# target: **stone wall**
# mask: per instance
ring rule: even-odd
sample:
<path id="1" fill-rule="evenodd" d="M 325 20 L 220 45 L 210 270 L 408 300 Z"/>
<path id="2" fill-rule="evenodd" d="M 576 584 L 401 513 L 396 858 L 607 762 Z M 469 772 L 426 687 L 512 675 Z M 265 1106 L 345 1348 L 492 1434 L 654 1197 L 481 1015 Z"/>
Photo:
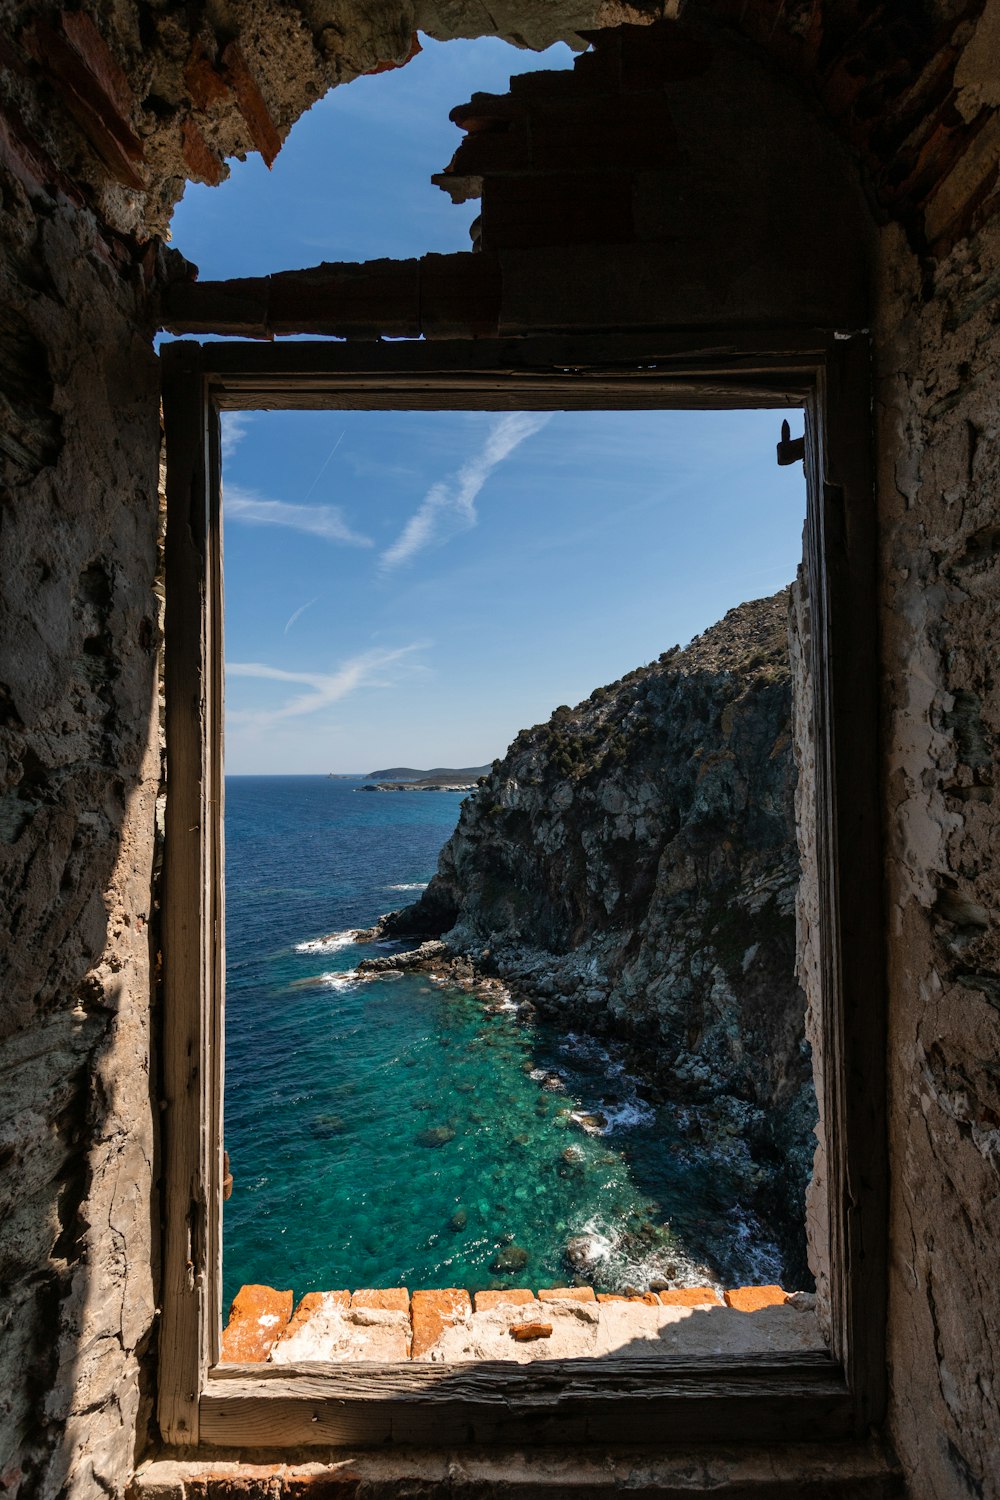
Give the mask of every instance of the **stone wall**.
<path id="1" fill-rule="evenodd" d="M 66 202 L 30 198 L 9 174 L 3 182 L 5 363 L 0 368 L 4 412 L 0 633 L 0 895 L 5 933 L 0 998 L 0 1278 L 5 1289 L 0 1356 L 0 1488 L 38 1497 L 58 1494 L 71 1473 L 73 1494 L 112 1493 L 129 1461 L 148 1383 L 140 1368 L 154 1318 L 153 1118 L 149 1061 L 153 831 L 160 758 L 154 736 L 159 619 L 157 592 L 159 420 L 145 287 L 140 276 L 123 277 L 91 221 Z"/>
<path id="2" fill-rule="evenodd" d="M 187 177 L 220 181 L 223 155 L 254 149 L 273 155 L 294 119 L 330 84 L 406 58 L 418 25 L 438 36 L 495 32 L 534 46 L 591 26 L 676 14 L 682 5 L 589 0 L 398 0 L 170 6 L 114 1 L 63 18 L 35 4 L 8 4 L 1 37 L 0 220 L 3 224 L 0 695 L 0 908 L 5 939 L 0 1041 L 5 1088 L 0 1137 L 0 1271 L 5 1289 L 0 1377 L 0 1486 L 21 1497 L 120 1495 L 146 1429 L 155 1321 L 155 1084 L 150 1052 L 156 715 L 158 410 L 151 344 L 154 294 L 169 268 L 147 234 L 163 227 Z M 997 1495 L 995 1373 L 1000 1305 L 995 1269 L 999 1124 L 996 825 L 990 774 L 997 732 L 998 407 L 998 0 L 886 0 L 860 8 L 848 0 L 689 0 L 687 10 L 747 36 L 855 154 L 881 221 L 876 329 L 878 490 L 883 542 L 882 614 L 893 1179 L 890 1327 L 891 1431 L 918 1500 Z"/>
<path id="3" fill-rule="evenodd" d="M 993 783 L 1000 718 L 997 690 L 1000 659 L 1000 409 L 998 405 L 1000 257 L 996 231 L 960 248 L 933 269 L 933 298 L 922 293 L 919 267 L 893 229 L 882 240 L 877 397 L 879 503 L 882 526 L 884 708 L 890 1023 L 891 1269 L 889 1339 L 893 1429 L 919 1496 L 996 1496 L 1000 1414 L 997 1407 L 1000 1298 L 992 1270 L 1000 1230 L 1000 958 L 996 909 L 1000 868 Z"/>

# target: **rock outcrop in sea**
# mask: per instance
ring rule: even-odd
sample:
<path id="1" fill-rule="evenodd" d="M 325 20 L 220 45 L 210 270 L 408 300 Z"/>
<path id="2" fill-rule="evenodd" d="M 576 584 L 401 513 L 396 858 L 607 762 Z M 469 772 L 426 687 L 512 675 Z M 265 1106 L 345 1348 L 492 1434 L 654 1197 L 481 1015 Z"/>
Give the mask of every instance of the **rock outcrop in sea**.
<path id="1" fill-rule="evenodd" d="M 660 1095 L 690 1105 L 695 1135 L 702 1129 L 707 1148 L 741 1150 L 747 1159 L 747 1198 L 779 1238 L 791 1284 L 806 1285 L 803 1195 L 812 1162 L 816 1113 L 802 993 L 795 979 L 795 894 L 800 871 L 795 833 L 788 620 L 788 589 L 739 606 L 694 641 L 594 692 L 581 705 L 557 708 L 548 722 L 523 731 L 463 805 L 456 831 L 441 852 L 437 874 L 416 903 L 381 920 L 380 936 L 436 942 L 427 957 L 461 981 L 492 975 L 566 1029 L 614 1035 L 628 1042 L 635 1067 Z"/>

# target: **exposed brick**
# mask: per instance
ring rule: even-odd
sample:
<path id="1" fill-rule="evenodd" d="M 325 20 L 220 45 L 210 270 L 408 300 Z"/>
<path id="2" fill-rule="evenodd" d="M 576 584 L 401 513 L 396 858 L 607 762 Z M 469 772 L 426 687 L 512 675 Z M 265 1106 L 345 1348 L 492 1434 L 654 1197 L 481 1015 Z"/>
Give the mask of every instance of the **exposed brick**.
<path id="1" fill-rule="evenodd" d="M 381 62 L 366 70 L 365 76 L 376 75 L 401 68 L 411 61 L 422 49 L 418 33 L 414 31 L 411 37 L 409 47 L 404 57 L 397 61 L 387 61 Z"/>
<path id="2" fill-rule="evenodd" d="M 509 1330 L 511 1338 L 518 1342 L 529 1342 L 551 1337 L 554 1325 L 540 1322 L 532 1322 L 513 1326 Z"/>
<path id="3" fill-rule="evenodd" d="M 182 152 L 185 163 L 190 170 L 193 178 L 213 186 L 222 181 L 225 174 L 223 162 L 208 144 L 192 117 L 188 117 L 184 121 L 182 128 Z"/>
<path id="4" fill-rule="evenodd" d="M 412 1342 L 411 1351 L 412 1358 L 417 1359 L 427 1354 L 437 1342 L 446 1327 L 469 1316 L 473 1310 L 468 1291 L 453 1288 L 437 1290 L 417 1290 L 412 1294 L 411 1303 Z"/>
<path id="5" fill-rule="evenodd" d="M 525 1289 L 480 1290 L 474 1294 L 474 1308 L 477 1313 L 491 1310 L 499 1306 L 510 1305 L 525 1305 L 533 1303 L 536 1299 L 532 1291 Z"/>
<path id="6" fill-rule="evenodd" d="M 724 1297 L 726 1305 L 739 1311 L 750 1313 L 769 1306 L 783 1305 L 788 1299 L 788 1295 L 779 1285 L 764 1285 L 725 1290 Z"/>
<path id="7" fill-rule="evenodd" d="M 350 1303 L 351 1307 L 377 1309 L 408 1312 L 410 1301 L 409 1292 L 404 1288 L 385 1288 L 383 1289 L 362 1289 L 354 1291 Z"/>
<path id="8" fill-rule="evenodd" d="M 59 22 L 68 40 L 83 60 L 91 74 L 124 119 L 129 118 L 134 108 L 134 97 L 126 76 L 89 14 L 83 10 L 65 10 L 60 14 Z"/>
<path id="9" fill-rule="evenodd" d="M 326 1292 L 314 1292 L 305 1294 L 298 1303 L 290 1320 L 282 1330 L 276 1342 L 281 1343 L 289 1339 L 302 1328 L 321 1307 L 335 1306 L 345 1310 L 349 1308 L 351 1300 L 350 1292 L 346 1290 L 335 1290 Z"/>
<path id="10" fill-rule="evenodd" d="M 107 92 L 101 80 L 60 29 L 39 18 L 21 34 L 26 47 L 56 89 L 60 101 L 115 179 L 124 185 L 137 190 L 144 188 L 144 183 L 135 166 L 144 157 L 144 148 L 113 96 Z"/>
<path id="11" fill-rule="evenodd" d="M 269 169 L 281 148 L 281 140 L 257 82 L 237 42 L 233 41 L 226 46 L 221 57 L 223 75 L 235 95 L 239 110 L 250 132 L 253 142 Z"/>
<path id="12" fill-rule="evenodd" d="M 240 1288 L 231 1306 L 229 1321 L 223 1333 L 220 1355 L 221 1362 L 234 1363 L 263 1362 L 290 1318 L 293 1302 L 292 1290 L 280 1291 L 265 1285 L 249 1284 Z"/>
<path id="13" fill-rule="evenodd" d="M 593 1288 L 587 1287 L 561 1287 L 540 1289 L 538 1293 L 538 1300 L 542 1302 L 549 1302 L 559 1300 L 569 1300 L 577 1302 L 595 1302 L 596 1298 Z"/>
<path id="14" fill-rule="evenodd" d="M 695 1287 L 691 1288 L 679 1288 L 663 1291 L 658 1294 L 659 1301 L 664 1305 L 671 1306 L 687 1306 L 691 1307 L 709 1305 L 722 1305 L 722 1300 L 714 1289 L 709 1287 Z"/>
<path id="15" fill-rule="evenodd" d="M 205 52 L 203 44 L 199 41 L 194 44 L 190 58 L 184 69 L 184 80 L 193 102 L 199 110 L 206 111 L 214 104 L 229 96 L 231 92 L 230 86 L 221 75 Z"/>

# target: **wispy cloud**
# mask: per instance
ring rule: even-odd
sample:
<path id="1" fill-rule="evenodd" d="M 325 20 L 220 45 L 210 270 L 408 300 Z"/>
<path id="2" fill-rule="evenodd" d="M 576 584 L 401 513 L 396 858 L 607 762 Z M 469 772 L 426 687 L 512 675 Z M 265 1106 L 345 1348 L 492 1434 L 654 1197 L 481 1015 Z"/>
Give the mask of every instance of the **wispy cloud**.
<path id="1" fill-rule="evenodd" d="M 379 560 L 382 570 L 391 570 L 407 562 L 424 547 L 476 525 L 475 501 L 490 475 L 524 440 L 540 430 L 550 420 L 552 413 L 521 413 L 506 414 L 494 422 L 480 451 L 467 461 L 453 477 L 432 487 L 395 542 L 383 552 Z"/>
<path id="2" fill-rule="evenodd" d="M 237 485 L 226 485 L 224 489 L 224 512 L 226 519 L 252 524 L 282 526 L 320 537 L 328 541 L 355 546 L 368 547 L 373 545 L 372 539 L 351 529 L 339 508 L 334 506 L 297 504 L 266 498 Z"/>
<path id="3" fill-rule="evenodd" d="M 426 642 L 417 642 L 392 650 L 375 649 L 349 659 L 334 672 L 327 674 L 289 671 L 260 663 L 226 663 L 227 676 L 259 679 L 305 686 L 308 691 L 294 695 L 278 709 L 260 711 L 236 711 L 229 714 L 230 722 L 263 728 L 286 719 L 312 714 L 328 707 L 360 688 L 392 686 L 395 679 L 394 669 L 407 658 L 426 646 Z"/>
<path id="4" fill-rule="evenodd" d="M 253 419 L 255 413 L 247 412 L 222 412 L 221 417 L 221 456 L 224 462 L 231 458 L 247 434 L 249 426 Z"/>
<path id="5" fill-rule="evenodd" d="M 308 601 L 295 610 L 289 618 L 284 627 L 283 634 L 287 635 L 289 630 L 308 609 L 317 602 L 320 596 L 316 596 Z"/>

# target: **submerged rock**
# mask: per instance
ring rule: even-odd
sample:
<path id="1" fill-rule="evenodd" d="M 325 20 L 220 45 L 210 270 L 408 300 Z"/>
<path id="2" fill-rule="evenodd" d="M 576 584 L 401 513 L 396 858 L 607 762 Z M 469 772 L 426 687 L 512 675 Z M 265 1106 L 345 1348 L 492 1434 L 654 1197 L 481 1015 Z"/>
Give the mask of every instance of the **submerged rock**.
<path id="1" fill-rule="evenodd" d="M 786 1280 L 806 1284 L 803 1199 L 814 1150 L 815 1099 L 804 1031 L 804 998 L 795 978 L 795 899 L 800 867 L 795 834 L 787 591 L 737 607 L 683 650 L 676 649 L 521 733 L 461 809 L 458 827 L 442 851 L 436 876 L 415 904 L 383 920 L 382 936 L 423 940 L 412 954 L 376 964 L 432 965 L 442 980 L 471 987 L 491 978 L 509 987 L 524 1014 L 525 999 L 566 1031 L 614 1034 L 632 1047 L 631 1063 L 666 1097 L 705 1114 L 699 1151 L 742 1165 L 748 1201 L 784 1247 Z M 608 1128 L 599 1111 L 579 1112 L 576 1123 L 596 1133 Z M 565 1087 L 551 1070 L 539 1082 L 548 1093 Z"/>
<path id="2" fill-rule="evenodd" d="M 456 1130 L 450 1126 L 444 1125 L 427 1128 L 419 1132 L 416 1138 L 418 1144 L 425 1147 L 439 1147 L 453 1140 L 456 1135 Z"/>
<path id="3" fill-rule="evenodd" d="M 498 1252 L 488 1268 L 495 1274 L 512 1272 L 521 1270 L 529 1263 L 529 1253 L 525 1249 L 515 1244 L 510 1244 Z"/>

